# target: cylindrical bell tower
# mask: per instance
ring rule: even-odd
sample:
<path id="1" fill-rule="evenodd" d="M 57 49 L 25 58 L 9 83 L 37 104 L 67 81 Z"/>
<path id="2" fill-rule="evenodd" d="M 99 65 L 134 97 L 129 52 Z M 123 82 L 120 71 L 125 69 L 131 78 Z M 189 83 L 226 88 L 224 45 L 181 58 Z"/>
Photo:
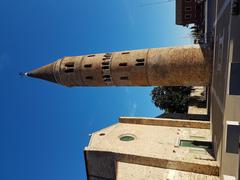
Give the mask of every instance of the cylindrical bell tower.
<path id="1" fill-rule="evenodd" d="M 178 86 L 201 85 L 206 85 L 210 82 L 212 66 L 212 59 L 211 52 L 206 48 L 202 48 L 198 45 L 193 45 L 191 46 L 186 46 L 163 48 L 158 48 L 138 50 L 127 51 L 99 54 L 95 54 L 80 56 L 65 57 L 49 65 L 41 67 L 25 74 L 29 76 L 39 78 L 67 86 Z"/>

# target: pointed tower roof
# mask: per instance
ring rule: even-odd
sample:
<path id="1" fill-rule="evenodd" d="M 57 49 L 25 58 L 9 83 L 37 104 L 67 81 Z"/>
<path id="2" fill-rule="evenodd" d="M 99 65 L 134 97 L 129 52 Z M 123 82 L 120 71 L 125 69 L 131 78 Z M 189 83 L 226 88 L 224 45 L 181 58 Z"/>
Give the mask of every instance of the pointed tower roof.
<path id="1" fill-rule="evenodd" d="M 45 80 L 52 82 L 57 83 L 57 82 L 54 76 L 54 63 L 44 66 L 41 67 L 33 70 L 29 72 L 25 73 L 25 75 L 30 77 L 37 78 Z"/>

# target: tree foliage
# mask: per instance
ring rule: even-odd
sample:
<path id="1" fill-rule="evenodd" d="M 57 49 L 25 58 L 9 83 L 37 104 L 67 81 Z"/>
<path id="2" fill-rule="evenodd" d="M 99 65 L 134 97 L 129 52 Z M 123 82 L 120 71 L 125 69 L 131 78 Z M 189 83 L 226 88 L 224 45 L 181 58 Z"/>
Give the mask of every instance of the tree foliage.
<path id="1" fill-rule="evenodd" d="M 152 91 L 151 94 L 152 98 L 152 102 L 156 105 L 155 106 L 161 108 L 159 109 L 165 110 L 165 113 L 187 113 L 188 109 L 188 107 L 189 99 L 192 87 L 178 86 L 163 86 L 159 87 L 155 87 Z"/>

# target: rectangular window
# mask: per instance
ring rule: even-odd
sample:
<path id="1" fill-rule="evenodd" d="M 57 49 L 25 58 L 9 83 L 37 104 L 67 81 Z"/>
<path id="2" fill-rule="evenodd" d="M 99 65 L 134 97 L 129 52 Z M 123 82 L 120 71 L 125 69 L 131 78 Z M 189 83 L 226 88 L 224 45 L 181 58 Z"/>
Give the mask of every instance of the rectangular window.
<path id="1" fill-rule="evenodd" d="M 104 56 L 104 57 L 109 58 L 111 57 L 111 53 L 106 53 Z"/>
<path id="2" fill-rule="evenodd" d="M 74 72 L 74 69 L 70 68 L 72 69 L 67 69 L 66 68 L 65 73 L 69 73 Z"/>
<path id="3" fill-rule="evenodd" d="M 119 78 L 122 80 L 128 80 L 128 77 L 126 76 L 122 77 Z"/>
<path id="4" fill-rule="evenodd" d="M 119 63 L 119 66 L 127 66 L 127 63 Z"/>
<path id="5" fill-rule="evenodd" d="M 109 69 L 109 66 L 105 65 L 101 67 L 103 68 L 101 69 Z"/>
<path id="6" fill-rule="evenodd" d="M 190 20 L 191 19 L 191 15 L 190 14 L 186 14 L 185 16 L 185 20 Z"/>
<path id="7" fill-rule="evenodd" d="M 103 75 L 103 78 L 110 78 L 110 75 Z"/>
<path id="8" fill-rule="evenodd" d="M 102 62 L 103 67 L 105 65 L 109 65 L 109 61 L 105 61 L 107 62 Z"/>
<path id="9" fill-rule="evenodd" d="M 91 68 L 93 66 L 90 64 L 85 64 L 84 67 L 87 68 Z"/>
<path id="10" fill-rule="evenodd" d="M 185 7 L 185 11 L 192 11 L 192 7 Z"/>
<path id="11" fill-rule="evenodd" d="M 74 62 L 67 62 L 65 65 L 65 67 L 74 67 Z"/>
<path id="12" fill-rule="evenodd" d="M 137 63 L 136 66 L 144 66 L 144 63 Z"/>
<path id="13" fill-rule="evenodd" d="M 89 80 L 93 80 L 93 77 L 91 76 L 86 76 L 86 79 Z"/>
<path id="14" fill-rule="evenodd" d="M 136 59 L 137 62 L 144 62 L 144 58 L 140 58 L 142 59 Z"/>

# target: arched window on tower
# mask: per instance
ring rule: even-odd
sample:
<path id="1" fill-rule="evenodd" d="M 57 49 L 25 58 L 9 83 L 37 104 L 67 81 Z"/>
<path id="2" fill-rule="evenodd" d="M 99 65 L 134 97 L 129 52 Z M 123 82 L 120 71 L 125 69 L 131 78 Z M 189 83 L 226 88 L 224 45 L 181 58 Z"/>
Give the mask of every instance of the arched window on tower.
<path id="1" fill-rule="evenodd" d="M 145 59 L 143 58 L 139 58 L 141 59 L 136 59 L 136 63 L 137 61 L 136 66 L 144 66 L 144 63 Z"/>
<path id="2" fill-rule="evenodd" d="M 65 62 L 65 67 L 74 67 L 74 62 L 67 62 L 66 64 Z"/>
<path id="3" fill-rule="evenodd" d="M 69 62 L 65 63 L 65 70 L 64 71 L 65 73 L 69 73 L 74 72 L 74 62 Z"/>
<path id="4" fill-rule="evenodd" d="M 74 69 L 70 68 L 72 69 L 65 69 L 64 71 L 65 73 L 69 73 L 74 72 Z"/>

